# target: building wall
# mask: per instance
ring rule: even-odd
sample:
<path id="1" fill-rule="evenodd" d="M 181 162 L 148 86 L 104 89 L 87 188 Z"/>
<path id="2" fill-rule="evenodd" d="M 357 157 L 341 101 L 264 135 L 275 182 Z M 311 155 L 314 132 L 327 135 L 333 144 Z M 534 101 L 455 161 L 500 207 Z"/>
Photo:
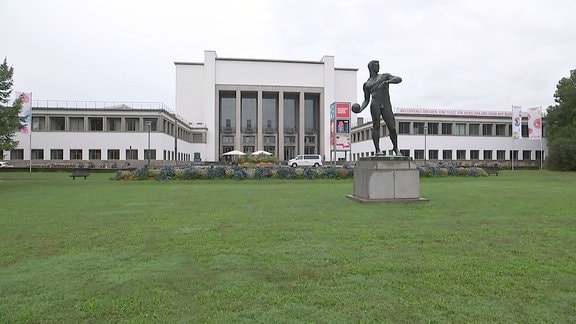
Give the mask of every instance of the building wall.
<path id="1" fill-rule="evenodd" d="M 329 137 L 327 133 L 329 126 L 329 106 L 333 101 L 348 102 L 356 101 L 356 69 L 338 69 L 334 67 L 334 56 L 325 56 L 319 61 L 294 61 L 218 58 L 214 51 L 205 51 L 204 63 L 176 63 L 176 111 L 192 121 L 197 121 L 207 124 L 207 158 L 216 162 L 222 158 L 223 148 L 221 143 L 218 98 L 220 90 L 236 91 L 239 95 L 244 91 L 257 91 L 259 110 L 261 111 L 262 92 L 266 91 L 312 93 L 320 93 L 319 137 L 321 152 L 317 152 L 330 159 Z M 258 132 L 257 149 L 263 149 L 261 128 L 264 123 L 258 113 Z M 304 139 L 303 129 L 301 129 L 297 154 L 303 153 Z M 242 150 L 240 140 L 241 133 L 237 131 L 235 149 Z M 281 144 L 278 144 L 278 159 L 284 159 Z M 282 132 L 276 132 L 279 141 L 283 140 Z"/>
<path id="2" fill-rule="evenodd" d="M 447 115 L 444 110 L 438 110 L 434 114 L 424 113 L 396 113 L 396 128 L 399 133 L 400 123 L 410 123 L 410 134 L 398 134 L 398 144 L 400 150 L 409 150 L 410 156 L 417 160 L 430 160 L 430 151 L 438 150 L 438 158 L 432 160 L 437 161 L 443 161 L 443 150 L 452 150 L 452 158 L 447 160 L 457 160 L 461 162 L 467 161 L 471 163 L 505 162 L 509 163 L 511 159 L 511 150 L 518 151 L 517 161 L 522 161 L 527 165 L 536 165 L 539 160 L 537 151 L 543 151 L 544 160 L 547 154 L 547 141 L 544 137 L 542 141 L 529 139 L 526 133 L 523 138 L 513 140 L 509 128 L 511 124 L 511 112 L 458 111 L 459 115 Z M 375 155 L 373 142 L 371 136 L 372 122 L 356 126 L 352 130 L 352 159 L 357 160 L 362 157 Z M 427 125 L 438 122 L 440 129 L 442 123 L 454 124 L 458 123 L 467 125 L 480 124 L 480 135 L 470 135 L 468 127 L 466 135 L 442 134 L 441 128 L 438 134 L 418 134 L 413 128 L 414 123 L 423 123 Z M 482 129 L 483 124 L 506 125 L 505 135 L 496 135 L 494 125 L 491 135 L 482 135 Z M 382 121 L 381 126 L 384 130 L 380 139 L 381 148 L 389 151 L 392 147 L 385 125 Z M 466 150 L 466 159 L 457 159 L 457 150 Z M 484 151 L 492 151 L 492 159 L 484 159 Z M 479 158 L 472 158 L 470 154 L 472 150 L 479 151 Z M 498 159 L 497 151 L 505 151 L 505 159 Z M 523 151 L 530 151 L 530 159 L 524 159 Z M 422 151 L 424 155 L 420 157 L 415 156 L 416 150 Z M 526 129 L 528 119 L 524 118 L 523 123 Z"/>

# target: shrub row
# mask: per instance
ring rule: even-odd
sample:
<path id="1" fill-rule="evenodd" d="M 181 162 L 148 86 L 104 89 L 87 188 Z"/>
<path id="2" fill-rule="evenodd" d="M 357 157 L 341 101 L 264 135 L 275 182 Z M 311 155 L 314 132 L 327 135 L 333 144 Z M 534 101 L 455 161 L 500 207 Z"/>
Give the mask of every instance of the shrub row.
<path id="1" fill-rule="evenodd" d="M 458 176 L 470 176 L 474 177 L 483 176 L 488 176 L 488 173 L 483 169 L 479 167 L 466 167 L 451 165 L 444 165 L 442 166 L 423 166 L 419 168 L 420 177 L 435 177 Z"/>
<path id="2" fill-rule="evenodd" d="M 353 169 L 348 167 L 338 168 L 330 166 L 322 168 L 302 167 L 295 168 L 287 166 L 276 166 L 272 168 L 258 166 L 254 167 L 230 166 L 215 166 L 203 167 L 193 166 L 181 167 L 165 166 L 159 169 L 149 168 L 146 166 L 142 166 L 134 170 L 117 170 L 115 177 L 116 180 L 185 180 L 208 179 L 233 179 L 237 180 L 250 179 L 256 179 L 260 180 L 269 178 L 282 179 L 344 179 L 353 177 Z"/>
<path id="3" fill-rule="evenodd" d="M 287 166 L 276 166 L 272 168 L 267 167 L 217 166 L 202 167 L 194 166 L 181 167 L 165 166 L 159 169 L 142 166 L 134 170 L 117 170 L 114 180 L 188 180 L 213 179 L 233 179 L 237 180 L 250 179 L 254 179 L 261 180 L 269 178 L 280 179 L 344 179 L 353 177 L 353 168 L 347 167 L 338 168 L 330 166 L 322 168 L 302 167 L 295 168 Z M 475 177 L 488 175 L 485 170 L 479 167 L 465 167 L 453 165 L 444 165 L 440 166 L 423 166 L 419 167 L 420 177 L 469 176 Z"/>

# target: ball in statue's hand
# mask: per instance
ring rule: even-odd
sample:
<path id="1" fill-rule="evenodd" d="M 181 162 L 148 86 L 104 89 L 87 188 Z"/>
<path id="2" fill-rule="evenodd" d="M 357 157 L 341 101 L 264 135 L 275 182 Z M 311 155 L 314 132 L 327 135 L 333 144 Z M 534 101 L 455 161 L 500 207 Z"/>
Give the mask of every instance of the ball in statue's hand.
<path id="1" fill-rule="evenodd" d="M 360 113 L 361 111 L 361 107 L 358 103 L 354 103 L 351 108 L 351 110 L 355 113 Z"/>

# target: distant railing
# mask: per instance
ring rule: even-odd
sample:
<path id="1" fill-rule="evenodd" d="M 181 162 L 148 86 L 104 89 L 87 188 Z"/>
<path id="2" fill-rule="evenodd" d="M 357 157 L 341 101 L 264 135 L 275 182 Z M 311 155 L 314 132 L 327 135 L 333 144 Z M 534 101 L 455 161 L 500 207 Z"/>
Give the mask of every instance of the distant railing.
<path id="1" fill-rule="evenodd" d="M 48 108 L 93 109 L 163 109 L 173 114 L 175 111 L 168 106 L 161 102 L 138 102 L 116 101 L 87 101 L 65 100 L 32 100 L 32 107 L 43 108 Z"/>
<path id="2" fill-rule="evenodd" d="M 190 125 L 191 123 L 187 121 L 184 117 L 176 113 L 175 111 L 165 104 L 161 102 L 145 102 L 111 101 L 87 101 L 65 100 L 32 100 L 32 108 L 78 109 L 115 109 L 138 110 L 163 110 L 174 116 L 186 125 Z"/>

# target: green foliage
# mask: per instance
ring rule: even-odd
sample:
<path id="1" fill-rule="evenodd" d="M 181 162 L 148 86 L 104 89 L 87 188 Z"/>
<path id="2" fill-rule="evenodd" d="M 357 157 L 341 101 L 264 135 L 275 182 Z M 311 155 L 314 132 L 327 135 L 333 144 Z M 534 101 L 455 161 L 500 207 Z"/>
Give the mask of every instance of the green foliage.
<path id="1" fill-rule="evenodd" d="M 233 169 L 234 172 L 233 177 L 236 180 L 242 180 L 247 178 L 247 172 L 245 168 L 237 166 L 236 165 Z"/>
<path id="2" fill-rule="evenodd" d="M 201 178 L 201 173 L 200 173 L 198 168 L 197 168 L 192 165 L 188 165 L 185 170 L 185 172 L 184 179 L 189 180 L 193 180 Z"/>
<path id="3" fill-rule="evenodd" d="M 484 176 L 488 176 L 485 170 L 479 167 L 464 167 L 446 163 L 446 164 L 435 166 L 436 165 L 421 166 L 418 168 L 419 170 L 420 177 L 435 177 L 456 176 L 460 176 L 464 177 L 466 176 L 475 177 Z"/>
<path id="4" fill-rule="evenodd" d="M 548 146 L 549 154 L 546 160 L 547 167 L 553 170 L 566 171 L 572 171 L 576 170 L 576 138 L 558 138 L 553 141 L 550 141 Z"/>
<path id="5" fill-rule="evenodd" d="M 273 174 L 274 174 L 276 178 L 283 179 L 291 179 L 295 178 L 296 174 L 296 173 L 295 169 L 289 166 L 275 166 L 273 170 Z"/>
<path id="6" fill-rule="evenodd" d="M 140 167 L 136 168 L 135 173 L 136 178 L 142 180 L 148 179 L 149 175 L 149 173 L 148 166 L 138 166 Z"/>
<path id="7" fill-rule="evenodd" d="M 318 174 L 317 170 L 314 168 L 304 168 L 302 177 L 305 179 L 313 179 L 317 178 Z"/>
<path id="8" fill-rule="evenodd" d="M 557 85 L 554 96 L 556 105 L 548 107 L 546 118 L 546 124 L 548 128 L 548 145 L 549 153 L 547 159 L 548 166 L 554 170 L 576 170 L 576 163 L 573 158 L 576 147 L 576 69 L 571 71 L 570 76 L 562 78 Z"/>
<path id="9" fill-rule="evenodd" d="M 20 110 L 22 109 L 22 103 L 20 99 L 16 99 L 12 105 L 8 105 L 12 91 L 13 81 L 13 75 L 14 71 L 13 67 L 8 67 L 7 60 L 6 57 L 0 67 L 0 150 L 9 151 L 17 147 L 18 142 L 13 139 L 14 133 L 20 129 L 23 118 L 19 117 Z"/>
<path id="10" fill-rule="evenodd" d="M 221 166 L 210 166 L 207 170 L 208 178 L 211 179 L 215 179 L 224 178 L 226 175 L 226 171 L 225 167 Z"/>
<path id="11" fill-rule="evenodd" d="M 323 169 L 323 175 L 325 179 L 335 179 L 339 177 L 339 174 L 336 168 L 332 166 L 329 166 Z"/>
<path id="12" fill-rule="evenodd" d="M 176 174 L 175 169 L 173 166 L 163 166 L 160 170 L 160 171 L 156 178 L 158 180 L 170 180 L 174 179 Z"/>
<path id="13" fill-rule="evenodd" d="M 265 167 L 257 166 L 255 169 L 255 178 L 259 180 L 265 179 L 269 177 L 271 174 L 270 169 Z"/>

